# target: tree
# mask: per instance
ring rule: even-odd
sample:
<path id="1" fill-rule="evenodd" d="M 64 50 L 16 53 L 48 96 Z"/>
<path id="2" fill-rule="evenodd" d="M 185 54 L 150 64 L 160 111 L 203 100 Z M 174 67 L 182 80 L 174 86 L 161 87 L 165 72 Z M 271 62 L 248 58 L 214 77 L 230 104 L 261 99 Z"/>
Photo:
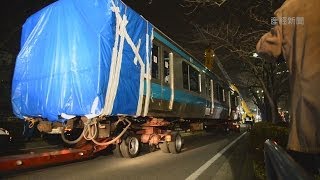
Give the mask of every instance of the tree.
<path id="1" fill-rule="evenodd" d="M 235 76 L 231 76 L 238 86 L 246 87 L 251 90 L 255 103 L 266 115 L 272 122 L 276 122 L 278 113 L 277 112 L 278 102 L 281 96 L 287 93 L 288 85 L 282 85 L 288 82 L 288 75 L 285 63 L 270 64 L 261 59 L 253 56 L 256 44 L 262 35 L 272 28 L 270 21 L 274 11 L 282 4 L 282 1 L 273 1 L 269 0 L 265 1 L 250 1 L 244 2 L 239 0 L 227 1 L 223 1 L 211 0 L 184 0 L 182 6 L 186 8 L 186 16 L 193 14 L 191 22 L 195 30 L 191 40 L 188 40 L 185 44 L 189 50 L 198 49 L 193 52 L 197 57 L 201 57 L 200 50 L 196 47 L 202 47 L 209 43 L 213 46 L 215 53 L 219 58 L 229 72 L 238 70 Z M 255 89 L 263 90 L 263 96 L 259 96 L 255 93 Z M 207 17 L 209 13 L 211 17 L 204 19 L 203 14 Z M 248 80 L 246 81 L 241 80 L 241 78 Z M 196 10 L 201 11 L 196 13 Z"/>
<path id="2" fill-rule="evenodd" d="M 255 65 L 257 68 L 259 74 L 255 74 L 249 70 L 242 72 L 246 74 L 241 77 L 252 77 L 259 76 L 263 81 L 267 89 L 267 92 L 261 88 L 261 83 L 255 78 L 246 78 L 243 83 L 250 90 L 250 95 L 253 96 L 253 101 L 259 108 L 261 111 L 263 119 L 272 119 L 274 123 L 279 117 L 277 113 L 279 103 L 283 102 L 288 100 L 288 90 L 289 92 L 288 79 L 289 81 L 288 71 L 285 63 L 281 62 L 276 64 L 266 63 L 256 63 Z M 275 104 L 270 104 L 270 100 L 263 97 L 268 96 L 268 94 L 274 103 Z M 275 115 L 274 120 L 271 111 L 274 111 Z"/>

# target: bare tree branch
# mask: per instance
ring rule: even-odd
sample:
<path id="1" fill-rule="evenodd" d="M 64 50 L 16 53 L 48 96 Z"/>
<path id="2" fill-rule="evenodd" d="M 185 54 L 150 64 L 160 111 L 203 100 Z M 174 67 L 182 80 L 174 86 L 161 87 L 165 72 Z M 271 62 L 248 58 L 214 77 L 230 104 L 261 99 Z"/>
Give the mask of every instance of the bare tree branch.
<path id="1" fill-rule="evenodd" d="M 254 98 L 254 102 L 260 108 L 268 104 L 273 122 L 275 122 L 278 100 L 287 91 L 282 84 L 288 82 L 288 73 L 284 73 L 285 70 L 283 65 L 277 65 L 266 63 L 263 59 L 259 58 L 257 59 L 252 56 L 255 51 L 256 44 L 264 33 L 268 32 L 272 26 L 270 20 L 277 5 L 274 5 L 273 0 L 262 0 L 250 1 L 239 4 L 239 0 L 230 1 L 222 7 L 215 5 L 216 0 L 184 0 L 189 9 L 196 6 L 198 10 L 208 8 L 207 5 L 211 4 L 213 9 L 217 10 L 219 7 L 226 11 L 230 12 L 227 16 L 220 14 L 215 14 L 214 17 L 220 17 L 220 19 L 215 18 L 213 21 L 201 26 L 194 22 L 190 23 L 195 27 L 192 40 L 188 41 L 187 44 L 199 47 L 204 47 L 200 44 L 206 44 L 210 43 L 215 53 L 219 58 L 222 63 L 229 63 L 222 66 L 232 69 L 232 67 L 238 68 L 241 72 L 234 76 L 238 82 L 250 89 L 259 89 L 264 91 L 265 100 L 257 95 L 253 90 L 251 94 Z M 211 10 L 213 13 L 217 11 Z M 282 71 L 282 75 L 278 73 Z"/>

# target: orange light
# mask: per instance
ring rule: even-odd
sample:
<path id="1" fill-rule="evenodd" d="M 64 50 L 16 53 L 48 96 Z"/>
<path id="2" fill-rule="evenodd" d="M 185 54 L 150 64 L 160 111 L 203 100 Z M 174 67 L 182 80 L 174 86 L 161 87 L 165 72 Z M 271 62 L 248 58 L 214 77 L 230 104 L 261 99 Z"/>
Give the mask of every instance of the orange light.
<path id="1" fill-rule="evenodd" d="M 277 146 L 277 142 L 275 141 L 274 142 Z"/>
<path id="2" fill-rule="evenodd" d="M 166 135 L 165 137 L 165 141 L 170 142 L 171 140 L 171 135 Z"/>

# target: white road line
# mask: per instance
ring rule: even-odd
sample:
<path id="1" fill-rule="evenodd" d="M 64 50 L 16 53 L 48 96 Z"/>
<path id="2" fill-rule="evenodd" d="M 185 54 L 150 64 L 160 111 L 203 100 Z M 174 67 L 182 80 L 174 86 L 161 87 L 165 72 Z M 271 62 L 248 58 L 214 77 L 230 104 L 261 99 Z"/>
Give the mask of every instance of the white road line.
<path id="1" fill-rule="evenodd" d="M 224 152 L 225 152 L 234 144 L 242 137 L 247 133 L 245 131 L 244 133 L 229 144 L 214 156 L 209 160 L 193 173 L 188 177 L 187 176 L 186 180 L 194 180 L 200 176 L 204 171 L 220 157 L 222 156 Z"/>

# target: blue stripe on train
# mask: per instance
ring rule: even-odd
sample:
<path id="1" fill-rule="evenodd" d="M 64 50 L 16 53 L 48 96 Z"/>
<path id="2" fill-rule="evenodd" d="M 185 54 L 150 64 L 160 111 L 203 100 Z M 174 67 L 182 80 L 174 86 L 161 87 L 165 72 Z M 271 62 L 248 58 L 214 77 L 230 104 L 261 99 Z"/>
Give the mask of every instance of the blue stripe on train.
<path id="1" fill-rule="evenodd" d="M 192 104 L 200 106 L 206 106 L 207 102 L 208 104 L 207 108 L 211 106 L 211 102 L 208 101 L 204 98 L 197 96 L 194 95 L 190 93 L 187 93 L 181 90 L 175 90 L 174 93 L 174 102 L 184 103 L 188 104 Z M 166 86 L 162 86 L 159 84 L 155 83 L 151 83 L 151 98 L 164 100 L 169 101 L 171 96 L 171 90 L 170 88 Z M 215 103 L 215 106 L 219 107 L 223 107 L 223 105 L 219 103 Z M 143 91 L 146 92 L 146 91 L 147 90 Z"/>

